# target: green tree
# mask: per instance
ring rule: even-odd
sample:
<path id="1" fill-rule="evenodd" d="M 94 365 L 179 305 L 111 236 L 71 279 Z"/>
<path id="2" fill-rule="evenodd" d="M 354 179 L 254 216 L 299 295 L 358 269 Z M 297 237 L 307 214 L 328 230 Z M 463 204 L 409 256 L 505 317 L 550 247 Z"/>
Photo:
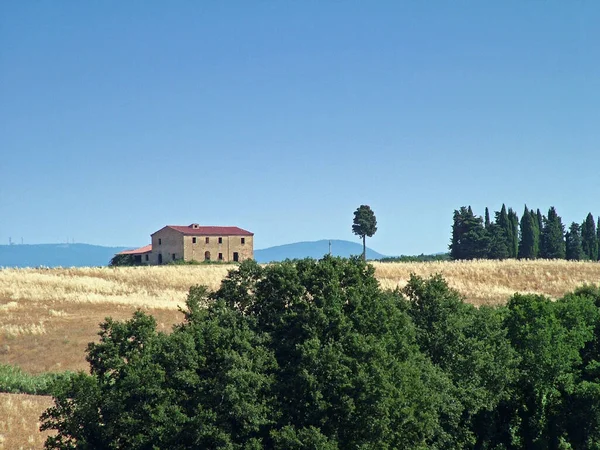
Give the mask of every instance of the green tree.
<path id="1" fill-rule="evenodd" d="M 508 211 L 509 230 L 510 256 L 512 258 L 516 258 L 518 255 L 519 231 L 519 220 L 518 216 L 515 211 L 511 208 L 509 208 Z"/>
<path id="2" fill-rule="evenodd" d="M 540 250 L 540 257 L 548 259 L 565 259 L 566 253 L 564 236 L 565 234 L 564 226 L 554 207 L 551 207 L 548 212 L 548 216 L 544 221 L 544 226 L 541 235 L 541 240 L 542 244 Z"/>
<path id="3" fill-rule="evenodd" d="M 565 236 L 566 258 L 568 260 L 579 260 L 583 259 L 584 255 L 582 245 L 581 232 L 581 228 L 579 224 L 573 222 Z"/>
<path id="4" fill-rule="evenodd" d="M 594 261 L 598 260 L 598 248 L 599 244 L 598 239 L 595 221 L 593 215 L 589 213 L 586 218 L 582 225 L 581 231 L 582 237 L 582 247 L 585 258 L 589 260 Z"/>
<path id="5" fill-rule="evenodd" d="M 538 207 L 536 214 L 537 221 L 538 227 L 539 232 L 540 230 L 540 236 L 544 226 L 544 217 L 541 212 L 539 208 Z"/>
<path id="6" fill-rule="evenodd" d="M 487 258 L 492 259 L 503 260 L 510 257 L 509 240 L 507 234 L 507 230 L 496 223 L 492 223 L 488 231 L 489 243 L 488 247 Z"/>
<path id="7" fill-rule="evenodd" d="M 359 258 L 347 260 L 326 256 L 322 261 L 304 260 L 261 267 L 253 261 L 244 261 L 237 272 L 232 270 L 217 292 L 210 294 L 202 287 L 191 288 L 182 322 L 170 334 L 157 332 L 155 319 L 139 311 L 126 323 L 108 319 L 101 327 L 99 342 L 88 345 L 87 356 L 91 373 L 72 378 L 55 397 L 55 405 L 44 413 L 42 429 L 57 432 L 46 440 L 46 449 L 126 448 L 131 449 L 167 448 L 172 449 L 199 448 L 245 450 L 288 448 L 302 449 L 379 448 L 427 449 L 464 448 L 470 433 L 462 427 L 465 408 L 449 377 L 420 351 L 407 303 L 399 292 L 383 292 L 374 276 L 374 269 Z"/>
<path id="8" fill-rule="evenodd" d="M 489 243 L 487 257 L 491 259 L 506 259 L 512 257 L 513 233 L 513 228 L 505 205 L 503 203 L 501 211 L 495 211 L 495 222 L 489 226 L 488 233 L 490 242 Z"/>
<path id="9" fill-rule="evenodd" d="M 503 323 L 503 315 L 491 308 L 483 307 L 477 308 L 464 302 L 457 292 L 449 288 L 446 282 L 438 274 L 426 280 L 413 275 L 403 291 L 409 303 L 408 311 L 415 324 L 417 332 L 417 341 L 422 352 L 426 354 L 436 366 L 441 368 L 451 380 L 461 402 L 460 426 L 454 432 L 461 444 L 453 448 L 484 448 L 483 443 L 489 440 L 494 428 L 493 413 L 501 402 L 510 399 L 512 394 L 512 384 L 516 382 L 518 357 L 510 344 Z"/>
<path id="10" fill-rule="evenodd" d="M 584 418 L 585 413 L 573 409 L 583 406 L 591 397 L 581 393 L 591 386 L 580 378 L 583 353 L 594 337 L 594 328 L 598 321 L 598 309 L 591 298 L 584 296 L 568 296 L 556 302 L 542 296 L 516 295 L 509 301 L 505 322 L 509 338 L 513 347 L 520 354 L 519 376 L 513 387 L 512 398 L 498 408 L 503 412 L 504 448 L 532 449 L 597 448 L 598 441 L 590 446 L 590 436 L 598 436 L 600 422 L 596 422 L 598 415 L 589 409 L 589 417 Z M 579 422 L 575 427 L 573 421 L 574 415 Z"/>
<path id="11" fill-rule="evenodd" d="M 599 247 L 598 255 L 598 259 L 600 262 L 600 215 L 597 220 L 597 225 L 596 229 L 597 231 L 597 239 Z"/>
<path id="12" fill-rule="evenodd" d="M 108 264 L 112 267 L 123 266 L 134 266 L 139 264 L 135 260 L 134 255 L 128 254 L 115 254 Z"/>
<path id="13" fill-rule="evenodd" d="M 484 226 L 487 231 L 489 229 L 491 224 L 490 220 L 490 216 L 488 207 L 486 207 L 485 210 L 485 219 Z"/>
<path id="14" fill-rule="evenodd" d="M 465 260 L 485 258 L 489 241 L 488 235 L 483 224 L 483 219 L 479 216 L 475 216 L 470 206 L 464 207 L 454 211 L 451 242 L 449 246 L 451 259 L 456 260 L 462 259 Z"/>
<path id="15" fill-rule="evenodd" d="M 368 205 L 361 205 L 354 213 L 354 218 L 352 228 L 353 233 L 361 237 L 363 241 L 363 260 L 366 260 L 366 236 L 371 237 L 377 232 L 377 221 L 374 213 Z"/>
<path id="16" fill-rule="evenodd" d="M 533 227 L 534 241 L 535 245 L 534 246 L 534 258 L 538 258 L 539 254 L 541 235 L 541 229 L 539 226 L 538 217 L 535 211 L 531 210 L 532 223 Z"/>
<path id="17" fill-rule="evenodd" d="M 520 228 L 520 236 L 518 257 L 526 259 L 535 259 L 539 250 L 539 232 L 536 234 L 536 223 L 534 220 L 535 216 L 531 214 L 526 205 L 525 206 L 523 216 L 521 217 Z"/>

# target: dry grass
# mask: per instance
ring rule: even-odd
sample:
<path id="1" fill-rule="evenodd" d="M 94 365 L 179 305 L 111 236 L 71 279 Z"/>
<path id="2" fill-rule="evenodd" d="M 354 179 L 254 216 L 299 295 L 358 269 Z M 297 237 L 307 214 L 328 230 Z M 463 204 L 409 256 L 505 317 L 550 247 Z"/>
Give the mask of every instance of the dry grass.
<path id="1" fill-rule="evenodd" d="M 450 286 L 456 289 L 464 296 L 465 300 L 476 305 L 490 305 L 503 303 L 516 292 L 541 294 L 554 298 L 558 298 L 584 284 L 600 284 L 600 262 L 579 262 L 560 260 L 548 260 L 526 261 L 509 260 L 503 261 L 480 260 L 474 261 L 411 263 L 375 263 L 376 276 L 384 288 L 404 287 L 411 273 L 425 277 L 437 273 L 442 274 Z"/>
<path id="2" fill-rule="evenodd" d="M 23 449 L 41 449 L 46 438 L 50 432 L 41 433 L 39 430 L 40 423 L 39 418 L 42 412 L 53 403 L 50 397 L 19 394 L 6 394 L 0 393 L 0 449 L 14 450 Z"/>
<path id="3" fill-rule="evenodd" d="M 207 266 L 176 266 L 113 268 L 29 269 L 0 269 L 0 363 L 14 364 L 31 373 L 53 371 L 87 369 L 84 353 L 87 343 L 97 338 L 98 324 L 108 316 L 118 319 L 127 319 L 138 308 L 144 309 L 155 316 L 161 330 L 167 331 L 182 318 L 176 307 L 183 306 L 189 287 L 194 284 L 204 284 L 215 290 L 226 273 L 235 266 L 211 265 Z M 377 277 L 384 288 L 404 287 L 411 273 L 426 277 L 438 272 L 470 302 L 477 305 L 503 303 L 515 292 L 538 293 L 557 298 L 585 283 L 600 283 L 600 264 L 585 262 L 547 261 L 490 261 L 411 263 L 374 263 Z"/>

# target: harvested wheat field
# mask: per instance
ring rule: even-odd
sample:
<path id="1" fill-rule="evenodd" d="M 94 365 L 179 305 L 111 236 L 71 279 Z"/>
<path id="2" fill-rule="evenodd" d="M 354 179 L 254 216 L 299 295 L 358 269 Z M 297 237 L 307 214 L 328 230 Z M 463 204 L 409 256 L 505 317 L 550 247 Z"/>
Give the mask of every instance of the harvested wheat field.
<path id="1" fill-rule="evenodd" d="M 377 277 L 384 288 L 404 287 L 411 273 L 424 277 L 437 273 L 442 274 L 450 286 L 459 291 L 467 302 L 477 305 L 491 305 L 504 303 L 515 292 L 541 294 L 554 298 L 558 298 L 584 284 L 600 284 L 600 263 L 559 260 L 541 260 L 529 261 L 507 260 L 503 261 L 480 260 L 472 261 L 435 262 L 419 263 L 374 263 Z"/>
<path id="2" fill-rule="evenodd" d="M 47 408 L 52 405 L 52 401 L 51 397 L 43 396 L 36 396 L 21 394 L 8 394 L 0 393 L 0 449 L 14 450 L 23 449 L 41 449 L 46 438 L 50 434 L 49 432 L 41 433 L 39 430 L 40 423 L 39 418 L 42 412 Z"/>
<path id="3" fill-rule="evenodd" d="M 87 343 L 97 338 L 98 324 L 108 316 L 118 319 L 129 318 L 138 307 L 156 316 L 159 329 L 167 331 L 182 318 L 177 308 L 183 305 L 190 285 L 204 284 L 215 290 L 223 278 L 234 266 L 210 265 L 206 266 L 169 266 L 113 268 L 29 269 L 0 269 L 0 363 L 17 365 L 29 373 L 86 369 L 84 351 Z M 510 261 L 474 261 L 414 263 L 374 263 L 377 277 L 384 288 L 404 287 L 411 273 L 423 276 L 439 273 L 470 302 L 477 305 L 487 305 L 503 303 L 515 292 L 544 294 L 555 298 L 585 283 L 600 283 L 600 264 L 588 262 L 544 261 Z"/>

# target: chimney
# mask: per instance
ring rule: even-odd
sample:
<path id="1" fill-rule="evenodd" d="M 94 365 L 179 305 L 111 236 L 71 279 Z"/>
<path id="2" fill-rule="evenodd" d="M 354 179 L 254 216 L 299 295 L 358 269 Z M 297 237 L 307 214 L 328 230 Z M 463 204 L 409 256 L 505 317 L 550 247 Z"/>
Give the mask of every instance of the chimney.
<path id="1" fill-rule="evenodd" d="M 198 229 L 199 228 L 199 224 L 195 223 L 193 223 L 189 226 L 194 229 Z"/>

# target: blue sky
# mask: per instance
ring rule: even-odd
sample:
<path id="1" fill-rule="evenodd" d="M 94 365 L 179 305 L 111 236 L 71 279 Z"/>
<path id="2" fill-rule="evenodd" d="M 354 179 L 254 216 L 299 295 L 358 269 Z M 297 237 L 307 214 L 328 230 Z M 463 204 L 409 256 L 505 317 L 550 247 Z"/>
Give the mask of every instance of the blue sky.
<path id="1" fill-rule="evenodd" d="M 255 248 L 326 237 L 360 241 L 351 232 L 352 212 L 361 204 L 369 204 L 377 215 L 379 230 L 367 245 L 384 254 L 411 254 L 447 250 L 453 210 L 469 203 L 481 215 L 486 207 L 499 210 L 503 202 L 521 212 L 524 204 L 545 211 L 554 204 L 565 223 L 583 220 L 589 211 L 600 216 L 600 2 L 535 0 L 500 1 L 295 1 L 157 2 L 150 1 L 48 2 L 0 2 L 0 242 L 48 243 L 68 240 L 105 245 L 145 245 L 152 233 L 166 224 L 236 225 L 255 232 Z"/>

